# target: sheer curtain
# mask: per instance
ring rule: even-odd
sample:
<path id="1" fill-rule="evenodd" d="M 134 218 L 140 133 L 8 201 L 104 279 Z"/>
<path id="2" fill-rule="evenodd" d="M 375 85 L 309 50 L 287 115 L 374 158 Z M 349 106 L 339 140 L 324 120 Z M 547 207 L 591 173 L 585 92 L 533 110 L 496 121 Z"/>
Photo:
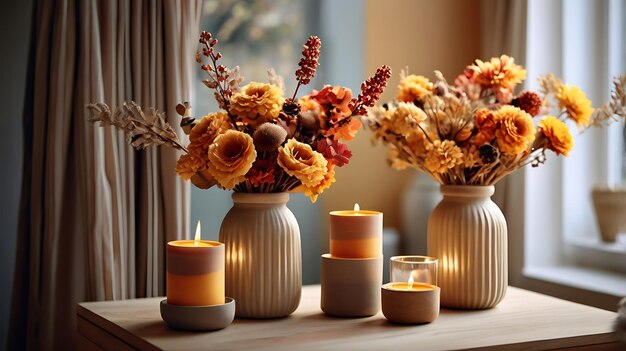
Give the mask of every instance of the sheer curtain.
<path id="1" fill-rule="evenodd" d="M 86 1 L 76 0 L 41 1 L 35 2 L 24 116 L 24 177 L 22 193 L 9 349 L 76 349 L 77 345 L 75 306 L 77 302 L 89 300 L 121 299 L 164 294 L 164 242 L 188 235 L 189 187 L 175 176 L 174 168 L 177 152 L 164 148 L 136 152 L 129 147 L 123 135 L 111 129 L 93 126 L 87 122 L 86 103 L 101 100 L 116 107 L 131 98 L 144 106 L 152 106 L 166 112 L 171 124 L 178 125 L 175 110 L 176 103 L 191 98 L 194 61 L 201 1 L 147 0 Z"/>

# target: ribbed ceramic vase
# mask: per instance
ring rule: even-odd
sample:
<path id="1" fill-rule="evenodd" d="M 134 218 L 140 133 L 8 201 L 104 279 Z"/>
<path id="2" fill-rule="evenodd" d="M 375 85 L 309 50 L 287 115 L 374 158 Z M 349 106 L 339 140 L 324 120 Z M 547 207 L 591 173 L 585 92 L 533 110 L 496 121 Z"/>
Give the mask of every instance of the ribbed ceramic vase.
<path id="1" fill-rule="evenodd" d="M 448 308 L 471 309 L 487 309 L 496 306 L 504 297 L 508 283 L 507 266 L 507 227 L 504 215 L 491 198 L 494 192 L 494 186 L 465 186 L 441 185 L 443 198 L 433 211 L 428 221 L 428 255 L 439 258 L 439 267 L 438 284 L 441 289 L 441 305 Z"/>
<path id="2" fill-rule="evenodd" d="M 223 220 L 220 230 L 219 240 L 225 244 L 226 253 L 225 276 L 226 282 L 225 287 L 226 295 L 236 300 L 236 316 L 247 318 L 276 318 L 288 316 L 295 311 L 300 302 L 302 281 L 300 232 L 296 218 L 286 205 L 289 199 L 289 193 L 234 193 L 232 197 L 234 204 Z"/>

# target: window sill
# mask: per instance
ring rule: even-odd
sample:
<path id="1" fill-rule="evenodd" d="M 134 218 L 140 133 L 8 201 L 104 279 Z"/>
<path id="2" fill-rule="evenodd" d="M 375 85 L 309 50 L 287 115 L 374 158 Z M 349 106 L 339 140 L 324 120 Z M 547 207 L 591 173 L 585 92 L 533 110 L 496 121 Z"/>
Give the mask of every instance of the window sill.
<path id="1" fill-rule="evenodd" d="M 589 237 L 567 238 L 566 241 L 567 243 L 579 248 L 590 249 L 596 251 L 602 252 L 622 254 L 626 254 L 626 235 L 620 234 L 614 243 L 607 243 L 602 241 L 596 237 Z"/>
<path id="2" fill-rule="evenodd" d="M 528 278 L 549 282 L 584 290 L 620 297 L 626 296 L 626 274 L 623 274 L 588 268 L 572 266 L 544 266 L 542 267 L 525 267 L 523 271 L 523 275 Z"/>

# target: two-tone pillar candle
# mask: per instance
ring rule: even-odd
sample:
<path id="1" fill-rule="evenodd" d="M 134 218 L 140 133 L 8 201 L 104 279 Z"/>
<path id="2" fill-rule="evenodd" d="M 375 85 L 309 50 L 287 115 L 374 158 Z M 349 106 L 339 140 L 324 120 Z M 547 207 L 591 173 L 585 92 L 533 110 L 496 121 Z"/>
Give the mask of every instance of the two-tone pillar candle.
<path id="1" fill-rule="evenodd" d="M 375 258 L 382 255 L 382 244 L 383 216 L 381 212 L 374 211 L 360 210 L 358 204 L 355 204 L 354 210 L 348 210 L 334 211 L 330 212 L 330 253 L 332 257 L 343 258 Z"/>
<path id="2" fill-rule="evenodd" d="M 225 253 L 224 244 L 214 241 L 200 240 L 200 223 L 197 224 L 195 240 L 181 240 L 168 242 L 166 249 L 167 270 L 166 285 L 167 303 L 172 305 L 191 306 L 202 306 L 224 304 L 225 298 L 224 257 Z"/>

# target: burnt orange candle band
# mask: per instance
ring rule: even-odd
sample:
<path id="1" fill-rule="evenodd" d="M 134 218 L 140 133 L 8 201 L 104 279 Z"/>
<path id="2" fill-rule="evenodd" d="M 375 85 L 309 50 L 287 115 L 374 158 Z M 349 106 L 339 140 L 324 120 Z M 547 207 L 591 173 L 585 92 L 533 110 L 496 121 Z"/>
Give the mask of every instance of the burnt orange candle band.
<path id="1" fill-rule="evenodd" d="M 346 258 L 374 258 L 382 255 L 382 242 L 383 216 L 381 212 L 361 210 L 359 211 L 334 211 L 330 212 L 330 254 L 335 257 Z"/>

